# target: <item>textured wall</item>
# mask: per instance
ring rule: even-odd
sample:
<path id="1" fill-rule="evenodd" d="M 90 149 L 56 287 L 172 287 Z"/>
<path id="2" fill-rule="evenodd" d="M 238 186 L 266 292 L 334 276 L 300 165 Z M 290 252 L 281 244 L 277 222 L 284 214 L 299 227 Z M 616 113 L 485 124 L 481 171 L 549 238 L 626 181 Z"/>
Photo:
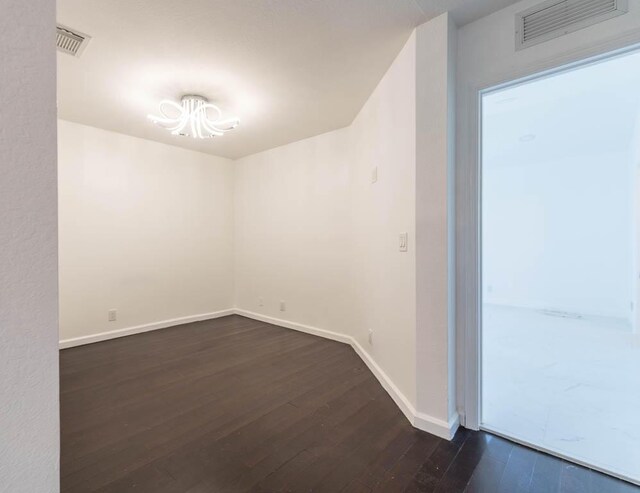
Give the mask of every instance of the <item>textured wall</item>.
<path id="1" fill-rule="evenodd" d="M 0 0 L 0 169 L 0 493 L 54 493 L 59 491 L 58 344 L 57 313 L 57 220 L 55 54 L 54 34 L 55 2 L 48 0 Z"/>

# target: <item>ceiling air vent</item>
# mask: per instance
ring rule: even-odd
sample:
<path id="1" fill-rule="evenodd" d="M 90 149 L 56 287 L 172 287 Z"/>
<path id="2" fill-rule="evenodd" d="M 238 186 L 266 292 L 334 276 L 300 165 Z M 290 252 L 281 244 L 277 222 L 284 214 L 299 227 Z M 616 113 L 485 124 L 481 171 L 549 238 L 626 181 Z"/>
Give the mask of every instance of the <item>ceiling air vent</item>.
<path id="1" fill-rule="evenodd" d="M 87 35 L 61 25 L 57 25 L 56 38 L 56 43 L 58 50 L 74 56 L 79 57 L 91 38 Z"/>
<path id="2" fill-rule="evenodd" d="M 521 49 L 564 35 L 617 16 L 626 13 L 628 9 L 628 0 L 550 0 L 520 13 L 516 17 L 516 49 Z"/>

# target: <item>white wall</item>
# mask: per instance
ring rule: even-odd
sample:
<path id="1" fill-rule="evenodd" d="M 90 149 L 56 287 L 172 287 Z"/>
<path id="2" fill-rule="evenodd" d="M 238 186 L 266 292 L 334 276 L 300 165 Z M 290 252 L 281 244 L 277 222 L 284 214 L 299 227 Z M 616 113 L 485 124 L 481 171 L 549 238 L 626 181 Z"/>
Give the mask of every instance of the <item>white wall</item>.
<path id="1" fill-rule="evenodd" d="M 636 118 L 635 130 L 632 135 L 632 143 L 630 152 L 631 170 L 631 175 L 629 180 L 631 191 L 633 212 L 632 243 L 632 272 L 633 276 L 632 287 L 633 300 L 634 304 L 632 318 L 632 326 L 633 330 L 636 335 L 640 335 L 640 227 L 640 110 Z"/>
<path id="2" fill-rule="evenodd" d="M 350 263 L 352 249 L 351 234 L 349 146 L 348 129 L 343 129 L 250 156 L 235 162 L 235 301 L 238 308 L 260 314 L 342 333 L 348 333 L 352 327 L 353 317 L 352 273 Z M 280 312 L 280 300 L 286 302 L 286 312 Z"/>
<path id="3" fill-rule="evenodd" d="M 415 165 L 415 36 L 413 34 L 350 127 L 241 159 L 236 162 L 236 303 L 240 309 L 351 336 L 368 352 L 409 401 L 415 402 Z M 409 233 L 410 252 L 399 253 L 398 238 L 400 231 Z M 378 166 L 378 182 L 371 184 L 371 171 Z M 279 312 L 279 300 L 287 301 L 287 312 Z M 369 328 L 374 332 L 372 346 L 368 341 Z M 264 307 L 258 304 L 259 297 L 264 297 Z"/>
<path id="4" fill-rule="evenodd" d="M 413 33 L 350 127 L 239 160 L 236 164 L 236 300 L 238 309 L 351 337 L 367 361 L 374 366 L 398 404 L 418 427 L 446 436 L 455 428 L 453 288 L 453 233 L 453 98 L 455 30 L 446 14 L 420 27 Z M 409 252 L 399 252 L 399 233 L 408 232 Z M 279 300 L 287 301 L 287 312 L 279 311 Z M 377 167 L 377 181 L 372 184 L 372 170 Z M 418 254 L 422 260 L 421 269 L 416 270 Z M 423 304 L 418 308 L 416 296 L 420 296 Z"/>
<path id="5" fill-rule="evenodd" d="M 630 321 L 632 296 L 632 258 L 630 250 L 633 209 L 629 181 L 631 162 L 629 154 L 622 150 L 618 153 L 574 156 L 531 164 L 487 165 L 483 174 L 483 282 L 485 303 L 558 310 L 581 314 L 622 318 Z"/>
<path id="6" fill-rule="evenodd" d="M 640 103 L 637 88 L 640 83 L 640 53 L 636 52 L 491 92 L 483 97 L 482 151 L 483 155 L 483 268 L 484 302 L 549 309 L 631 319 L 632 287 L 634 281 L 632 223 L 633 172 L 635 167 L 631 151 Z"/>
<path id="7" fill-rule="evenodd" d="M 0 491 L 10 493 L 59 492 L 58 336 L 57 323 L 57 227 L 55 51 L 53 40 L 53 27 L 55 20 L 55 3 L 45 0 L 30 2 L 9 0 L 2 3 L 0 22 L 0 92 L 2 128 L 0 132 L 0 438 Z"/>
<path id="8" fill-rule="evenodd" d="M 416 399 L 416 357 L 415 353 L 416 295 L 415 291 L 416 275 L 415 181 L 416 175 L 416 36 L 414 32 L 362 109 L 351 126 L 352 165 L 352 201 L 354 250 L 352 260 L 354 270 L 355 290 L 354 307 L 356 318 L 351 334 L 367 351 L 414 407 Z M 408 252 L 399 252 L 399 235 L 407 231 L 409 242 Z M 371 184 L 371 171 L 377 166 L 378 182 Z M 368 343 L 368 332 L 373 329 L 373 344 Z"/>
<path id="9" fill-rule="evenodd" d="M 152 323 L 210 313 L 233 308 L 233 164 L 230 160 L 59 120 L 59 217 L 60 239 L 60 337 L 64 341 Z M 117 308 L 117 322 L 108 322 L 107 311 Z"/>
<path id="10" fill-rule="evenodd" d="M 536 4 L 540 0 L 524 0 L 463 27 L 458 34 L 457 70 L 456 185 L 456 287 L 456 316 L 459 366 L 458 370 L 457 399 L 466 415 L 466 426 L 476 427 L 478 422 L 477 370 L 478 352 L 478 316 L 479 256 L 478 165 L 478 99 L 480 90 L 612 50 L 640 41 L 640 0 L 629 0 L 629 13 L 604 22 L 520 51 L 515 50 L 514 15 Z"/>
<path id="11" fill-rule="evenodd" d="M 417 233 L 417 326 L 416 330 L 417 372 L 417 409 L 426 416 L 445 422 L 450 429 L 455 429 L 457 419 L 455 397 L 455 209 L 455 75 L 456 29 L 450 17 L 445 14 L 417 28 L 417 102 L 416 211 Z"/>

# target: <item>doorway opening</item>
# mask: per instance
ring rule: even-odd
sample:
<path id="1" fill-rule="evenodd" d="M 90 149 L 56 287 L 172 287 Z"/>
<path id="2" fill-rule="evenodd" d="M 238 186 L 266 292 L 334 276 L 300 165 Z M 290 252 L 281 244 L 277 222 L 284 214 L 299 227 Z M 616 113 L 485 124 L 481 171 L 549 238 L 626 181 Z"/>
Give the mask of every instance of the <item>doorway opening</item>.
<path id="1" fill-rule="evenodd" d="M 632 481 L 640 483 L 640 346 L 640 51 L 634 51 L 482 93 L 482 259 L 481 428 Z"/>

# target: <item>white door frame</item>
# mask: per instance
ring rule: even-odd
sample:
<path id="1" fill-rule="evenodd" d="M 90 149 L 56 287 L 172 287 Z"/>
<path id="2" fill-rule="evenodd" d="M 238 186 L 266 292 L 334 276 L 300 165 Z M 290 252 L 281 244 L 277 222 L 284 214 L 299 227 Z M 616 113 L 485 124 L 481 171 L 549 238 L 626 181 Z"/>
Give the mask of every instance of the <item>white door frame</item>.
<path id="1" fill-rule="evenodd" d="M 482 182 L 482 113 L 481 104 L 483 95 L 499 89 L 512 86 L 640 49 L 640 35 L 636 34 L 621 36 L 585 49 L 554 57 L 523 70 L 501 74 L 493 79 L 460 88 L 469 103 L 464 112 L 468 138 L 458 158 L 456 174 L 460 177 L 456 185 L 457 205 L 457 249 L 456 260 L 458 269 L 456 300 L 457 337 L 459 342 L 457 360 L 458 384 L 463 387 L 457 394 L 459 399 L 458 408 L 462 425 L 469 429 L 478 430 L 481 426 L 481 386 L 482 382 L 481 365 L 482 317 Z"/>

